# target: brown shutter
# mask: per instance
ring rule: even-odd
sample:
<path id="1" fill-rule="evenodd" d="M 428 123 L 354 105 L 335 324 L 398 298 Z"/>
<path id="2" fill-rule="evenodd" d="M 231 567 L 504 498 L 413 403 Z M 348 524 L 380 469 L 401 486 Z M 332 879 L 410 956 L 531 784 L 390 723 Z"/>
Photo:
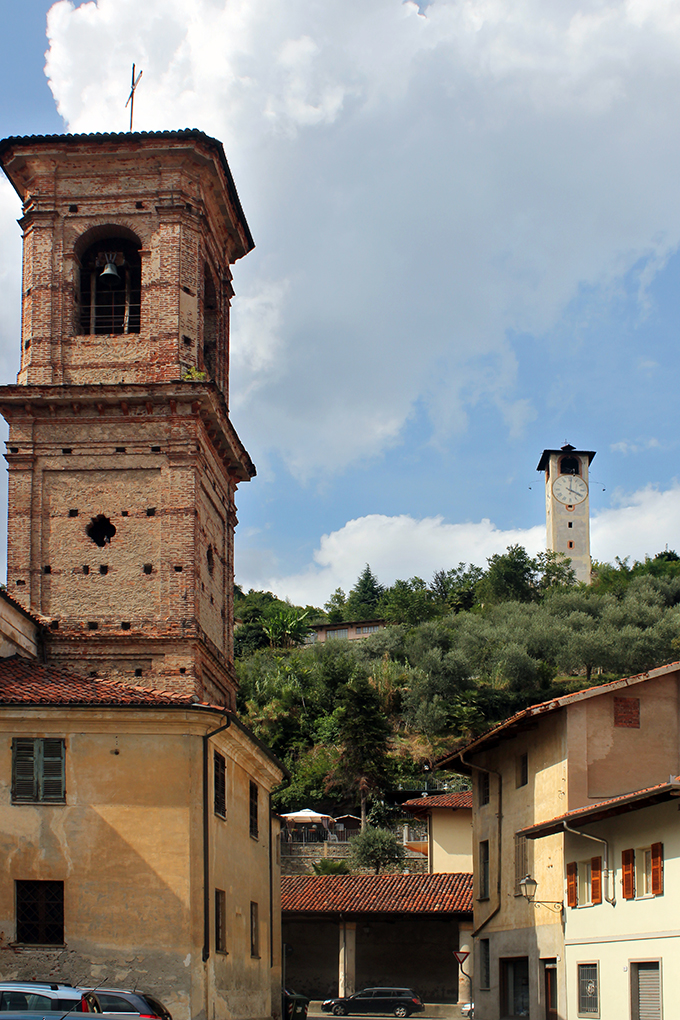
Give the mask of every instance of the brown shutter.
<path id="1" fill-rule="evenodd" d="M 663 894 L 664 888 L 664 872 L 663 843 L 654 843 L 651 847 L 652 888 L 651 890 L 653 895 L 659 895 Z"/>
<path id="2" fill-rule="evenodd" d="M 632 849 L 622 851 L 622 880 L 623 892 L 622 894 L 624 899 L 630 900 L 635 898 L 635 851 Z"/>
<path id="3" fill-rule="evenodd" d="M 570 907 L 576 907 L 578 903 L 578 866 L 576 862 L 571 862 L 567 864 L 567 905 Z"/>
<path id="4" fill-rule="evenodd" d="M 593 857 L 591 860 L 591 900 L 592 904 L 597 904 L 602 903 L 602 857 Z"/>

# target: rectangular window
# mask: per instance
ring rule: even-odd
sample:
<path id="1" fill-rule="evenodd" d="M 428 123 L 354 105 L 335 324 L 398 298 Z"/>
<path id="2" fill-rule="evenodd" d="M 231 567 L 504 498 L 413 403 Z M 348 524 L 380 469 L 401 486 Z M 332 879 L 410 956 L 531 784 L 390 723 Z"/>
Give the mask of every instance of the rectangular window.
<path id="1" fill-rule="evenodd" d="M 217 952 L 226 953 L 226 896 L 225 891 L 219 889 L 215 889 L 215 948 Z"/>
<path id="2" fill-rule="evenodd" d="M 614 697 L 614 726 L 628 728 L 640 728 L 640 699 L 628 697 Z"/>
<path id="3" fill-rule="evenodd" d="M 599 986 L 598 963 L 578 964 L 578 1016 L 599 1017 Z"/>
<path id="4" fill-rule="evenodd" d="M 259 934 L 258 905 L 256 902 L 250 902 L 250 929 L 251 951 L 251 957 L 259 958 Z"/>
<path id="5" fill-rule="evenodd" d="M 479 842 L 479 886 L 478 899 L 488 899 L 489 895 L 489 840 Z"/>
<path id="6" fill-rule="evenodd" d="M 334 630 L 327 632 L 327 640 L 338 639 L 348 639 L 348 628 L 342 628 Z"/>
<path id="7" fill-rule="evenodd" d="M 249 829 L 251 837 L 257 839 L 259 834 L 258 807 L 258 784 L 250 780 L 249 811 Z"/>
<path id="8" fill-rule="evenodd" d="M 490 942 L 488 938 L 482 938 L 479 942 L 479 959 L 480 981 L 480 987 L 486 989 L 490 988 Z"/>
<path id="9" fill-rule="evenodd" d="M 529 874 L 526 836 L 515 835 L 514 843 L 515 859 L 515 896 L 521 895 L 520 882 Z"/>
<path id="10" fill-rule="evenodd" d="M 478 786 L 478 798 L 480 807 L 490 802 L 490 778 L 489 773 L 484 772 L 479 773 Z"/>
<path id="11" fill-rule="evenodd" d="M 649 847 L 636 849 L 633 853 L 634 861 L 634 896 L 638 898 L 654 896 L 663 894 L 663 843 L 656 843 Z"/>
<path id="12" fill-rule="evenodd" d="M 63 739 L 47 738 L 14 738 L 12 744 L 12 803 L 65 802 L 65 744 Z"/>
<path id="13" fill-rule="evenodd" d="M 583 861 L 578 863 L 578 906 L 591 905 L 591 865 L 590 861 Z"/>
<path id="14" fill-rule="evenodd" d="M 64 945 L 64 883 L 60 881 L 15 881 L 16 907 L 16 941 L 23 944 L 36 945 Z"/>
<path id="15" fill-rule="evenodd" d="M 525 753 L 517 757 L 516 764 L 516 785 L 518 789 L 528 784 L 528 754 Z"/>
<path id="16" fill-rule="evenodd" d="M 214 812 L 221 817 L 226 818 L 226 761 L 223 755 L 216 751 L 214 753 Z"/>
<path id="17" fill-rule="evenodd" d="M 501 1004 L 502 1016 L 510 1018 L 522 1017 L 529 1018 L 529 989 L 528 958 L 501 959 L 500 975 L 501 983 Z"/>

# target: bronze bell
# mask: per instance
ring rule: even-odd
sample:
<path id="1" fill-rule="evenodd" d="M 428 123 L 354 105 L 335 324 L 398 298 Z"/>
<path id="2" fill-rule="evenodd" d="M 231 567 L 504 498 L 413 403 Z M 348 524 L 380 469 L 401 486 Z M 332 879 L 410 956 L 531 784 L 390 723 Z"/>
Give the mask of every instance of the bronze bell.
<path id="1" fill-rule="evenodd" d="M 105 266 L 99 278 L 102 283 L 112 289 L 121 285 L 122 281 L 115 264 L 117 253 L 110 253 L 108 252 L 104 254 L 106 261 Z"/>

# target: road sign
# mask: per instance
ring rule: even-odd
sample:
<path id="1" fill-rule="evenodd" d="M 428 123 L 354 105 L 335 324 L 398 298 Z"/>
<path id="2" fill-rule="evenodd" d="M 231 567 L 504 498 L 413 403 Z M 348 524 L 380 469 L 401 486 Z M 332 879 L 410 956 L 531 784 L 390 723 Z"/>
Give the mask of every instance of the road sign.
<path id="1" fill-rule="evenodd" d="M 454 955 L 459 965 L 463 964 L 470 954 L 468 951 L 454 951 Z"/>

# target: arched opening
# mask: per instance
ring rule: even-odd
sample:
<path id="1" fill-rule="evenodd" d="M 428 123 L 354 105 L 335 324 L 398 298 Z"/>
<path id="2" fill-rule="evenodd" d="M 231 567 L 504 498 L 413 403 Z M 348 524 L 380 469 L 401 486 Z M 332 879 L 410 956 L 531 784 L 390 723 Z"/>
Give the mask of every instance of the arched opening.
<path id="1" fill-rule="evenodd" d="M 85 249 L 80 258 L 79 326 L 81 333 L 86 335 L 139 333 L 141 318 L 141 272 L 140 243 L 127 236 L 118 235 L 112 232 L 96 240 Z"/>
<path id="2" fill-rule="evenodd" d="M 213 278 L 207 263 L 204 266 L 203 325 L 203 362 L 208 378 L 214 379 L 216 374 L 217 336 L 218 330 L 218 306 L 216 290 Z"/>
<path id="3" fill-rule="evenodd" d="M 560 473 L 565 474 L 580 475 L 581 471 L 580 462 L 578 458 L 569 456 L 562 458 L 560 464 Z"/>

